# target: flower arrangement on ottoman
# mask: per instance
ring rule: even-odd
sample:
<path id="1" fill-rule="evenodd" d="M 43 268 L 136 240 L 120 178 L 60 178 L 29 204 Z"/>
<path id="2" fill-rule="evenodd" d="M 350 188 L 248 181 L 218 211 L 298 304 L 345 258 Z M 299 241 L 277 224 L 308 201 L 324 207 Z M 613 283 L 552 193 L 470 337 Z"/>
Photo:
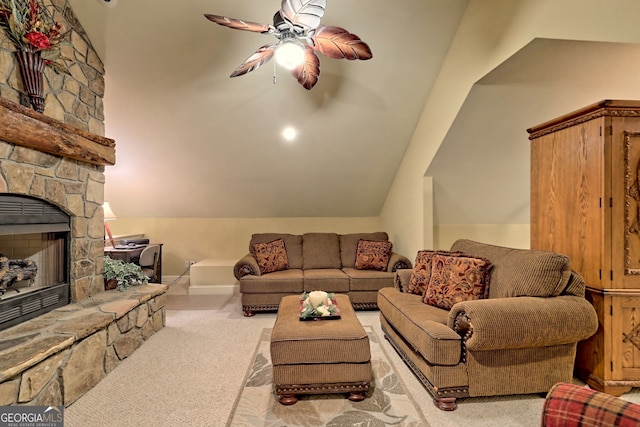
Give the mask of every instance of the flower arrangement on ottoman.
<path id="1" fill-rule="evenodd" d="M 321 319 L 340 318 L 340 311 L 333 294 L 322 291 L 313 291 L 309 293 L 305 293 L 301 296 L 300 317 L 301 320 L 312 320 Z"/>

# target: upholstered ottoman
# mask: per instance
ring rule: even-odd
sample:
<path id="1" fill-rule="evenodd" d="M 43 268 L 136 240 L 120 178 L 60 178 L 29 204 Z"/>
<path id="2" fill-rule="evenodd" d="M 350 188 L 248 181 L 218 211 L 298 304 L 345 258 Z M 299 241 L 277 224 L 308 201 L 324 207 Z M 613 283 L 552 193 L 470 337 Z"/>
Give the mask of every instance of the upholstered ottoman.
<path id="1" fill-rule="evenodd" d="M 295 295 L 282 297 L 271 338 L 270 349 L 273 368 L 274 391 L 280 402 L 287 405 L 296 403 L 298 394 L 349 393 L 349 399 L 355 401 L 363 400 L 369 388 L 372 375 L 370 357 L 370 347 L 368 337 L 355 314 L 347 295 L 334 295 L 341 312 L 341 319 L 303 321 L 299 320 L 300 297 Z"/>

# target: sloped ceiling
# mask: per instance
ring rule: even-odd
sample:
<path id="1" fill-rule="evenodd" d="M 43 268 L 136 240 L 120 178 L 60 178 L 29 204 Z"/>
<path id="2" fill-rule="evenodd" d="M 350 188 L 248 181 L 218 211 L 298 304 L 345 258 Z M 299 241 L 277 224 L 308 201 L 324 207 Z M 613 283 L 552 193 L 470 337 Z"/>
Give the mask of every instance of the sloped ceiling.
<path id="1" fill-rule="evenodd" d="M 329 1 L 322 24 L 344 27 L 370 44 L 374 57 L 369 61 L 349 61 L 321 57 L 321 81 L 310 91 L 305 90 L 286 72 L 270 63 L 245 76 L 229 79 L 229 74 L 256 49 L 275 40 L 272 36 L 227 29 L 205 20 L 203 13 L 214 13 L 268 24 L 281 3 L 276 0 L 112 0 L 107 8 L 102 0 L 68 0 L 106 66 L 105 135 L 116 140 L 117 165 L 107 168 L 105 197 L 121 217 L 299 217 L 377 216 L 414 130 L 418 118 L 466 6 L 467 0 L 353 0 Z M 279 134 L 286 125 L 298 129 L 298 138 L 286 143 Z"/>
<path id="2" fill-rule="evenodd" d="M 444 224 L 529 224 L 530 202 L 530 150 L 527 129 L 551 119 L 605 99 L 640 99 L 640 87 L 637 70 L 640 66 L 640 46 L 633 44 L 536 39 L 477 82 L 472 89 L 425 175 L 433 178 L 434 189 L 435 223 Z"/>

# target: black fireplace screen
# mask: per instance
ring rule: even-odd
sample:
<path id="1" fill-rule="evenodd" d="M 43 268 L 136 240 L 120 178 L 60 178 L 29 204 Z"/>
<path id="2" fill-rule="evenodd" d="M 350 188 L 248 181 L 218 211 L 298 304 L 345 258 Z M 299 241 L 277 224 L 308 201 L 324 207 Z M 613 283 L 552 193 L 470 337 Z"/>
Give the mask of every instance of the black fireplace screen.
<path id="1" fill-rule="evenodd" d="M 69 254 L 70 216 L 56 206 L 44 200 L 25 196 L 10 194 L 0 194 L 0 331 L 38 316 L 70 302 L 69 267 L 70 263 Z"/>

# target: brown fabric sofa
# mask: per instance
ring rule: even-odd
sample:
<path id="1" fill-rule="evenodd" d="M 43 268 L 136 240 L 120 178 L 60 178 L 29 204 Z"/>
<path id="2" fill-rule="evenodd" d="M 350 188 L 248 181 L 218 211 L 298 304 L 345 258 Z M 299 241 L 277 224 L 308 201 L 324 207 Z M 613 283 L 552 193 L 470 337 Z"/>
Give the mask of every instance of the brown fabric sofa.
<path id="1" fill-rule="evenodd" d="M 436 406 L 444 410 L 455 410 L 456 398 L 515 394 L 546 393 L 556 382 L 571 382 L 577 343 L 593 335 L 598 326 L 595 310 L 584 298 L 585 284 L 581 276 L 571 271 L 569 259 L 564 255 L 548 252 L 501 247 L 467 240 L 457 240 L 450 250 L 492 262 L 488 298 L 457 302 L 448 310 L 423 303 L 423 296 L 407 292 L 413 270 L 398 270 L 396 287 L 381 289 L 378 294 L 381 324 L 386 337 L 433 396 Z"/>
<path id="2" fill-rule="evenodd" d="M 376 309 L 377 293 L 380 288 L 393 286 L 396 269 L 412 268 L 411 260 L 394 252 L 390 253 L 388 263 L 384 271 L 356 269 L 356 253 L 360 240 L 389 242 L 387 232 L 369 233 L 340 234 L 332 233 L 308 233 L 301 235 L 270 233 L 253 234 L 249 244 L 249 253 L 237 262 L 234 267 L 234 275 L 239 281 L 242 305 L 245 316 L 252 316 L 255 312 L 268 311 L 277 311 L 281 298 L 286 295 L 301 294 L 306 291 L 322 290 L 328 292 L 348 294 L 355 309 Z M 275 241 L 279 239 L 283 239 L 289 266 L 282 270 L 262 274 L 255 255 L 254 245 Z"/>

